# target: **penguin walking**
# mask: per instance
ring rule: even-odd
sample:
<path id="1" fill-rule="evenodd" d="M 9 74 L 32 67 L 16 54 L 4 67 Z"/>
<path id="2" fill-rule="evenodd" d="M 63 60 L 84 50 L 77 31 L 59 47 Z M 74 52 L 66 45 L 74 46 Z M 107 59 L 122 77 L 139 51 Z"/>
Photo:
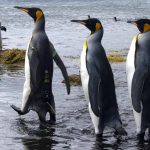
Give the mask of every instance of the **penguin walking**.
<path id="1" fill-rule="evenodd" d="M 135 36 L 131 44 L 130 49 L 128 53 L 126 66 L 127 76 L 129 94 L 132 104 L 133 112 L 137 129 L 137 134 L 140 139 L 144 139 L 144 137 L 146 129 L 149 129 L 149 135 L 150 133 L 150 20 L 148 19 L 141 19 L 133 21 L 128 21 L 128 23 L 131 23 L 136 25 L 140 32 L 139 34 Z"/>
<path id="2" fill-rule="evenodd" d="M 95 130 L 95 134 L 99 137 L 103 137 L 102 136 L 105 126 L 113 127 L 116 131 L 116 133 L 123 134 L 127 134 L 122 126 L 122 124 L 118 110 L 118 107 L 116 98 L 114 80 L 113 75 L 110 64 L 109 63 L 107 59 L 105 51 L 101 43 L 101 42 L 103 35 L 103 28 L 101 23 L 98 19 L 94 18 L 90 18 L 90 17 L 86 20 L 71 20 L 72 22 L 76 22 L 85 25 L 91 32 L 90 36 L 84 41 L 83 49 L 81 55 L 81 66 L 80 70 L 81 74 L 81 79 L 84 93 L 86 98 L 89 102 L 89 111 Z"/>
<path id="3" fill-rule="evenodd" d="M 50 114 L 50 118 L 49 122 L 53 122 L 53 124 L 56 120 L 55 105 L 52 89 L 53 65 L 53 58 L 54 60 L 61 70 L 66 82 L 65 81 L 66 85 L 68 94 L 70 93 L 70 87 L 68 75 L 65 67 L 62 61 L 56 51 L 53 45 L 49 40 L 46 34 L 45 29 L 45 18 L 42 10 L 38 8 L 34 8 L 14 7 L 21 10 L 29 14 L 34 20 L 34 27 L 30 41 L 26 52 L 25 61 L 25 81 L 24 85 L 23 92 L 22 104 L 21 109 L 15 106 L 16 105 L 11 105 L 11 107 L 21 115 L 23 115 L 27 113 L 31 110 L 36 111 L 39 117 L 40 121 L 44 122 L 48 122 L 46 120 L 46 114 L 48 113 Z"/>

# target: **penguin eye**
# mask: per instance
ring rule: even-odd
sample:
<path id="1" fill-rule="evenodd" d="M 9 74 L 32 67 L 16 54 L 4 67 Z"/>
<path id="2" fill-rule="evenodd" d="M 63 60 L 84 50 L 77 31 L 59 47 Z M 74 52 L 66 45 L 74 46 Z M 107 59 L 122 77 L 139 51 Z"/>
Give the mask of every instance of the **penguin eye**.
<path id="1" fill-rule="evenodd" d="M 42 11 L 38 10 L 36 12 L 36 21 L 38 21 L 43 15 Z"/>

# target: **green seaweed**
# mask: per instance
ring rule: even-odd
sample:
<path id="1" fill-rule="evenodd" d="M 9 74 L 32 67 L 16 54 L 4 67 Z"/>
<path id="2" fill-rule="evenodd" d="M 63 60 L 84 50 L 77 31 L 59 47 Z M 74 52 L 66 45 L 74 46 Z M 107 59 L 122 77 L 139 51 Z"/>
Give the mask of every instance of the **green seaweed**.
<path id="1" fill-rule="evenodd" d="M 122 55 L 110 54 L 109 53 L 107 57 L 110 62 L 117 62 L 115 63 L 121 62 L 125 62 L 126 60 L 126 58 Z"/>
<path id="2" fill-rule="evenodd" d="M 9 49 L 0 51 L 0 62 L 4 64 L 12 64 L 24 62 L 25 58 L 25 50 L 14 48 L 16 49 Z"/>

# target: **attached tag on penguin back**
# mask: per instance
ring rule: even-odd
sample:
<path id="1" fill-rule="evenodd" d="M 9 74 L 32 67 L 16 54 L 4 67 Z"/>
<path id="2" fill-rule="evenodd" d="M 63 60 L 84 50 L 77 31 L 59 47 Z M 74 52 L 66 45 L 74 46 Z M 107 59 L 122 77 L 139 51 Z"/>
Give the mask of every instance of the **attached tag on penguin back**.
<path id="1" fill-rule="evenodd" d="M 84 50 L 86 51 L 87 49 L 87 40 L 84 40 L 83 49 Z"/>

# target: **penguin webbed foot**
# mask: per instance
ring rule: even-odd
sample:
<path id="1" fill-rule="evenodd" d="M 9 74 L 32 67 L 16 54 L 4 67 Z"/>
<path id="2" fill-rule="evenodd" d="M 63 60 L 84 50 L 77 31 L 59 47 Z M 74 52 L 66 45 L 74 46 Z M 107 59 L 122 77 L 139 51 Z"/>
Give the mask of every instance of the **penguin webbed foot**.
<path id="1" fill-rule="evenodd" d="M 19 115 L 23 115 L 27 113 L 28 112 L 22 112 L 20 108 L 15 106 L 16 105 L 10 105 L 12 109 L 13 108 Z"/>

